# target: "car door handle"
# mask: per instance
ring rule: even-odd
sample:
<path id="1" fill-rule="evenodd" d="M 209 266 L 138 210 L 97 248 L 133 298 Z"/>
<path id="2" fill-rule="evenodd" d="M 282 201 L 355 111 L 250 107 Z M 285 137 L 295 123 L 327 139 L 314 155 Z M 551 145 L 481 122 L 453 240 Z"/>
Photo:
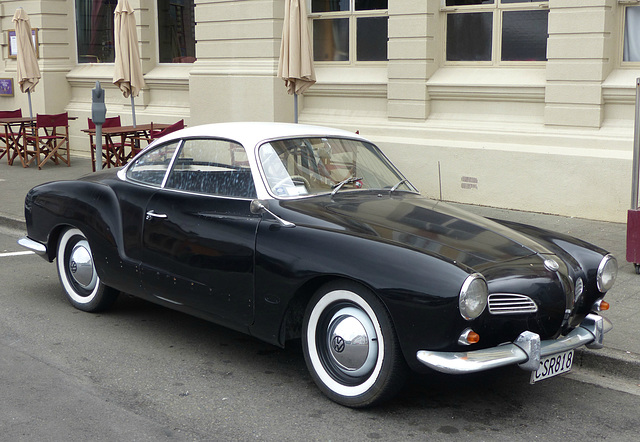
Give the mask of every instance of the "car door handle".
<path id="1" fill-rule="evenodd" d="M 153 210 L 146 212 L 146 218 L 147 220 L 151 220 L 152 218 L 156 218 L 163 219 L 167 218 L 167 214 L 155 213 L 155 211 Z"/>

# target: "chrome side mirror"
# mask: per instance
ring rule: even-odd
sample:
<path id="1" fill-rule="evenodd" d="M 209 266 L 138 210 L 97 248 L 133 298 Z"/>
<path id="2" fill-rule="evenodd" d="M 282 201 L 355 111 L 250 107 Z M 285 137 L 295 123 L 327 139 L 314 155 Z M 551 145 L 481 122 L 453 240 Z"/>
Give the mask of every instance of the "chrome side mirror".
<path id="1" fill-rule="evenodd" d="M 281 218 L 271 211 L 269 210 L 267 202 L 262 202 L 259 200 L 255 199 L 250 202 L 250 210 L 252 214 L 262 214 L 266 212 L 272 216 L 279 224 L 281 226 L 286 228 L 290 228 L 295 227 L 294 223 L 287 221 Z"/>

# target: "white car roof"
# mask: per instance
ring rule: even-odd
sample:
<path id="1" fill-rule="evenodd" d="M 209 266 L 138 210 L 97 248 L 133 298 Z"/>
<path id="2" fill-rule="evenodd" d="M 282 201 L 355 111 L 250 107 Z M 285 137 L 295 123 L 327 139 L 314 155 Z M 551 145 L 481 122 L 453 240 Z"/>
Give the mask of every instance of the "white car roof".
<path id="1" fill-rule="evenodd" d="M 306 125 L 289 123 L 259 122 L 232 122 L 228 123 L 219 123 L 188 127 L 163 137 L 163 140 L 190 137 L 219 137 L 240 142 L 246 149 L 251 149 L 265 141 L 280 138 L 303 137 L 346 137 L 355 139 L 366 140 L 355 133 L 338 129 L 319 126 Z"/>

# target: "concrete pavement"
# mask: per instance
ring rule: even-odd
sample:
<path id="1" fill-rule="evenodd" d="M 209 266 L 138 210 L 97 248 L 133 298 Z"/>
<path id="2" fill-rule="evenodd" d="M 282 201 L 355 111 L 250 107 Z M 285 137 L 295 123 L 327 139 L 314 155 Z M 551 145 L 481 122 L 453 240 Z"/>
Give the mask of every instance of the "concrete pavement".
<path id="1" fill-rule="evenodd" d="M 598 369 L 604 374 L 614 376 L 623 376 L 640 385 L 640 275 L 636 274 L 633 264 L 626 262 L 626 224 L 604 222 L 542 214 L 469 205 L 458 205 L 470 211 L 483 216 L 521 222 L 572 235 L 607 249 L 617 257 L 619 266 L 618 278 L 614 287 L 605 298 L 611 305 L 611 309 L 603 314 L 614 323 L 614 329 L 605 335 L 605 348 L 601 350 L 579 349 L 577 359 L 581 365 Z M 25 169 L 16 161 L 13 166 L 8 166 L 5 159 L 0 160 L 0 225 L 25 232 L 23 205 L 26 193 L 34 186 L 50 181 L 78 178 L 91 172 L 91 162 L 89 158 L 72 157 L 71 166 L 46 163 L 41 171 L 34 166 Z"/>

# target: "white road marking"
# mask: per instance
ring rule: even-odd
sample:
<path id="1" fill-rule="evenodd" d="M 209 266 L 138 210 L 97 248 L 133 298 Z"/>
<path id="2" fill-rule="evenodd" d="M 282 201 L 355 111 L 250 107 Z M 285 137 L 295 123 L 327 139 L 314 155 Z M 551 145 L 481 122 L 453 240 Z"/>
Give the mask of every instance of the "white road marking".
<path id="1" fill-rule="evenodd" d="M 35 254 L 35 252 L 31 251 L 22 251 L 18 252 L 14 252 L 0 253 L 0 258 L 9 257 L 19 256 L 26 255 Z"/>

